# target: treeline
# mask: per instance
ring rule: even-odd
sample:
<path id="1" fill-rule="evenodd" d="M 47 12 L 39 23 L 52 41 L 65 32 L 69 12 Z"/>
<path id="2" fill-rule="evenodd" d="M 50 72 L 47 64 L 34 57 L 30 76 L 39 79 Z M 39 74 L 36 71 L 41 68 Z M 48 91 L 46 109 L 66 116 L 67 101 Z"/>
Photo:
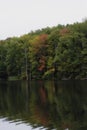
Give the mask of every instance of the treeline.
<path id="1" fill-rule="evenodd" d="M 10 76 L 18 76 L 18 78 L 24 79 L 28 76 L 32 79 L 80 79 L 87 78 L 87 20 L 86 20 L 81 23 L 77 23 L 66 25 L 60 25 L 50 28 L 48 27 L 40 30 L 36 30 L 34 33 L 33 31 L 28 34 L 24 35 L 20 37 L 14 37 L 3 40 L 0 41 L 0 78 L 6 78 Z"/>

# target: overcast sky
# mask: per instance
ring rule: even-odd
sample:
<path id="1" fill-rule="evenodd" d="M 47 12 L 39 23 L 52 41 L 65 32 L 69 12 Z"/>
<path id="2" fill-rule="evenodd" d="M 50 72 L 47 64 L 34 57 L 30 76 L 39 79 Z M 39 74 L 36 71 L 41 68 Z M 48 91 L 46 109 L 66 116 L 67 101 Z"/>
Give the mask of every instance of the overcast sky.
<path id="1" fill-rule="evenodd" d="M 32 30 L 35 30 L 43 28 L 49 26 L 49 27 L 58 25 L 59 24 L 68 24 L 76 22 L 81 22 L 83 18 L 87 17 L 87 0 L 0 0 L 0 39 L 4 39 L 8 37 L 17 36 L 19 36 L 28 33 Z"/>

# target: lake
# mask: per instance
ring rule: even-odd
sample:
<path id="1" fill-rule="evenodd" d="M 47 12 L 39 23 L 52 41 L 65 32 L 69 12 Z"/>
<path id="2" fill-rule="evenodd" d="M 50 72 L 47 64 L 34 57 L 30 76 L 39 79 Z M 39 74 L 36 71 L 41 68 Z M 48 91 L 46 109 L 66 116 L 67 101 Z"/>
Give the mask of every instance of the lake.
<path id="1" fill-rule="evenodd" d="M 87 130 L 87 81 L 85 80 L 81 81 L 77 80 L 78 81 L 33 81 L 29 82 L 23 81 L 0 81 L 0 130 L 41 130 L 39 129 L 48 130 Z"/>

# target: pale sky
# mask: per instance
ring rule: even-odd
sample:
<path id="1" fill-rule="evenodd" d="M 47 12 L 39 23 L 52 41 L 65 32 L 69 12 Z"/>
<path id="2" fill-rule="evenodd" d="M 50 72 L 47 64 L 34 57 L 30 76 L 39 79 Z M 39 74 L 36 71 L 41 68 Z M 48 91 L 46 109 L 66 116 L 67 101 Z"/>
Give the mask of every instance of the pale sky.
<path id="1" fill-rule="evenodd" d="M 24 34 L 26 34 L 33 30 L 33 31 L 39 29 L 44 28 L 48 26 L 49 27 L 55 26 L 59 24 L 70 24 L 76 22 L 81 22 L 83 18 L 87 18 L 87 0 L 0 0 L 0 39 L 6 39 L 7 37 L 20 36 Z"/>

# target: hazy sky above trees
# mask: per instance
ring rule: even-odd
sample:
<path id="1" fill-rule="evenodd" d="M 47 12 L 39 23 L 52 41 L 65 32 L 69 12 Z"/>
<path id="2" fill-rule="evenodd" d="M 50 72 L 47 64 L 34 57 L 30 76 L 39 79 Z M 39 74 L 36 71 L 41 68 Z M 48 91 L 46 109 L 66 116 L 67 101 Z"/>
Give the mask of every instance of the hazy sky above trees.
<path id="1" fill-rule="evenodd" d="M 24 35 L 22 34 L 28 33 L 33 30 L 33 31 L 39 29 L 44 28 L 48 26 L 51 27 L 51 26 L 55 26 L 59 24 L 70 24 L 76 22 L 81 22 L 83 18 L 86 18 L 87 16 L 87 0 L 0 0 L 0 39 L 4 39 L 8 37 L 17 36 Z"/>

